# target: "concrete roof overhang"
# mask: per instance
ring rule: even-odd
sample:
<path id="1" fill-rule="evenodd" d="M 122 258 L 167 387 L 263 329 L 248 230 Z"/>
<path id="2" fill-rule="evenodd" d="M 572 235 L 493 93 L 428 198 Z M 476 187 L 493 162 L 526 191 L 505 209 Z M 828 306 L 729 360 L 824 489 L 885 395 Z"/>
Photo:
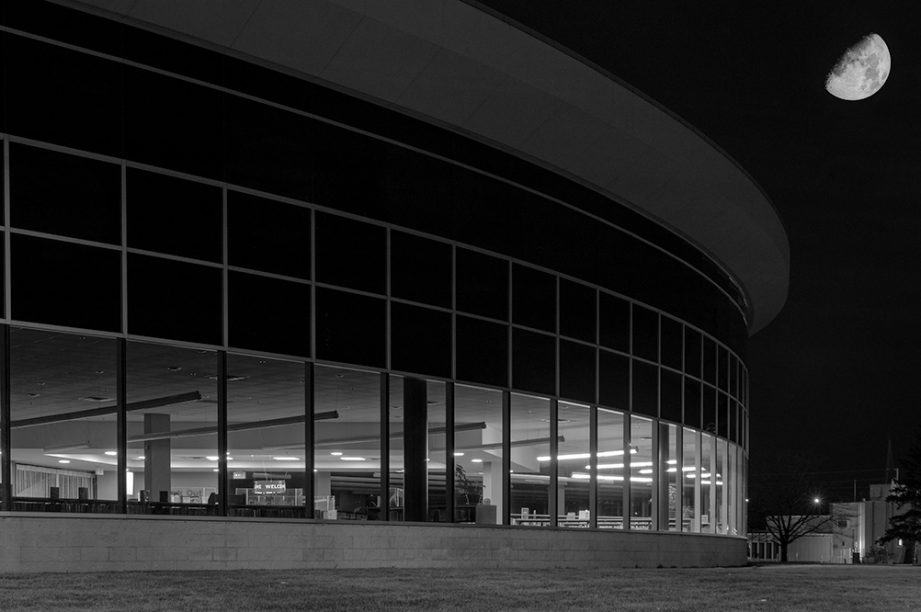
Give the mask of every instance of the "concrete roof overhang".
<path id="1" fill-rule="evenodd" d="M 232 53 L 369 99 L 499 147 L 569 177 L 664 224 L 707 252 L 742 289 L 749 302 L 749 332 L 762 328 L 776 316 L 786 300 L 789 280 L 789 246 L 784 228 L 772 204 L 759 187 L 732 159 L 683 121 L 603 71 L 508 22 L 462 0 L 405 0 L 397 3 L 356 0 L 216 0 L 141 2 L 130 0 L 56 0 L 62 4 L 95 12 Z"/>

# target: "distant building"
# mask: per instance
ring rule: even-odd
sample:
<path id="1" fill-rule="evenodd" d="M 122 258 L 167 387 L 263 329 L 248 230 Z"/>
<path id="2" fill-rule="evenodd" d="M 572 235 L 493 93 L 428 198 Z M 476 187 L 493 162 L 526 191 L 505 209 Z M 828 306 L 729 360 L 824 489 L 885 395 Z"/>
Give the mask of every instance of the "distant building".
<path id="1" fill-rule="evenodd" d="M 890 484 L 870 485 L 870 498 L 858 502 L 830 503 L 830 515 L 819 515 L 816 520 L 831 519 L 814 532 L 801 537 L 790 544 L 788 550 L 788 561 L 793 562 L 838 563 L 902 563 L 906 549 L 902 542 L 896 540 L 881 546 L 876 543 L 885 533 L 891 517 L 898 513 L 895 503 L 884 501 L 890 490 Z M 749 534 L 749 559 L 754 560 L 780 560 L 780 548 L 769 533 L 755 532 Z"/>
<path id="2" fill-rule="evenodd" d="M 782 223 L 764 192 L 733 160 L 688 124 L 599 68 L 473 4 L 456 0 L 151 2 L 5 0 L 0 10 L 3 225 L 0 229 L 0 355 L 3 533 L 20 538 L 0 556 L 0 569 L 290 567 L 515 563 L 525 565 L 722 565 L 745 562 L 749 374 L 743 358 L 747 337 L 773 320 L 787 298 L 789 249 Z"/>

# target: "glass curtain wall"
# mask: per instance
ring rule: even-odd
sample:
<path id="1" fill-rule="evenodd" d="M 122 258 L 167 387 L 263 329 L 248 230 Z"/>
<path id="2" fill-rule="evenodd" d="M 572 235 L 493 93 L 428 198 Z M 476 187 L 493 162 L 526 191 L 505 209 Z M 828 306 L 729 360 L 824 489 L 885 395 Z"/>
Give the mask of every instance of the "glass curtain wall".
<path id="1" fill-rule="evenodd" d="M 116 340 L 28 329 L 10 328 L 10 365 L 12 491 L 15 509 L 31 511 L 113 512 L 117 498 L 116 361 Z"/>
<path id="2" fill-rule="evenodd" d="M 381 500 L 381 422 L 380 417 L 381 375 L 376 373 L 321 366 L 315 368 L 315 494 L 317 498 L 332 497 L 326 518 L 345 520 L 381 520 L 381 509 L 388 500 Z"/>
<path id="3" fill-rule="evenodd" d="M 218 491 L 217 410 L 217 356 L 214 351 L 193 349 L 139 342 L 128 342 L 127 347 L 127 465 L 134 474 L 135 503 L 129 505 L 129 510 L 143 513 L 208 514 Z"/>
<path id="4" fill-rule="evenodd" d="M 663 530 L 676 531 L 681 528 L 679 515 L 681 499 L 681 482 L 679 478 L 679 469 L 680 459 L 677 435 L 679 431 L 678 426 L 671 424 L 659 424 L 659 441 L 660 457 L 657 474 L 660 480 L 660 523 L 659 528 Z"/>
<path id="5" fill-rule="evenodd" d="M 502 444 L 503 438 L 502 395 L 500 391 L 457 384 L 455 388 L 454 455 L 455 468 L 454 479 L 455 523 L 501 524 L 505 512 L 502 506 L 505 477 L 503 466 Z"/>
<path id="6" fill-rule="evenodd" d="M 512 523 L 536 526 L 546 526 L 550 524 L 549 491 L 551 462 L 550 447 L 550 403 L 549 399 L 514 393 L 511 396 L 511 430 L 510 434 L 511 452 L 511 509 Z"/>
<path id="7" fill-rule="evenodd" d="M 590 430 L 590 406 L 561 401 L 558 405 L 558 472 L 557 507 L 559 526 L 568 527 L 587 527 L 590 519 L 590 480 L 584 477 L 591 472 L 584 467 L 590 462 L 590 448 L 589 444 Z"/>
<path id="8" fill-rule="evenodd" d="M 716 514 L 717 518 L 716 532 L 722 534 L 728 533 L 728 488 L 727 484 L 730 479 L 726 471 L 727 467 L 727 444 L 725 440 L 718 438 L 716 440 L 716 454 L 715 461 L 716 469 L 711 480 L 712 484 L 716 489 L 716 506 L 717 510 Z"/>
<path id="9" fill-rule="evenodd" d="M 624 529 L 625 463 L 625 455 L 626 447 L 624 441 L 625 418 L 623 413 L 606 409 L 598 408 L 598 450 L 597 455 L 598 513 L 597 524 L 599 528 Z M 584 476 L 579 476 L 587 478 L 590 471 L 590 466 L 587 461 Z"/>
<path id="10" fill-rule="evenodd" d="M 699 478 L 700 496 L 700 532 L 713 533 L 715 529 L 715 489 L 712 485 L 715 472 L 714 457 L 715 450 L 712 436 L 707 434 L 700 434 L 701 462 Z"/>
<path id="11" fill-rule="evenodd" d="M 276 360 L 230 354 L 227 358 L 227 426 L 228 430 L 227 475 L 228 513 L 233 516 L 312 517 L 314 500 L 305 500 L 305 368 L 303 363 Z M 319 510 L 328 509 L 321 504 Z"/>

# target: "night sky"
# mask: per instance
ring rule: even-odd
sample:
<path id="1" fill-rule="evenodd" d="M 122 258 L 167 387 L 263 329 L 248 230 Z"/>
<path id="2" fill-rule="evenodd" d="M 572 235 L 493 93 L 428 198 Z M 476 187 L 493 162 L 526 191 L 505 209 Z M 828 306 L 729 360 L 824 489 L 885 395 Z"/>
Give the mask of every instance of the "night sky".
<path id="1" fill-rule="evenodd" d="M 866 495 L 866 484 L 884 480 L 889 438 L 896 458 L 907 450 L 921 422 L 921 209 L 921 2 L 691 2 L 584 0 L 492 0 L 483 3 L 589 59 L 665 106 L 705 134 L 745 168 L 773 201 L 787 230 L 791 251 L 790 294 L 781 315 L 749 341 L 747 360 L 751 373 L 751 452 L 753 480 L 783 455 L 800 455 L 822 483 L 829 498 L 850 500 L 856 478 L 859 498 Z M 845 49 L 872 31 L 883 37 L 892 54 L 892 71 L 883 89 L 866 100 L 847 102 L 824 91 L 825 76 Z"/>

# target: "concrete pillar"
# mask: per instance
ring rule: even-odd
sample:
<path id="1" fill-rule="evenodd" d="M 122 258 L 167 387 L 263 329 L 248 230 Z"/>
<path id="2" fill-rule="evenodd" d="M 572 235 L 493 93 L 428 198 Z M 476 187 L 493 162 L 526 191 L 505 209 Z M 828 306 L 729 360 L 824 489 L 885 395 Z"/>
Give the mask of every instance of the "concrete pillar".
<path id="1" fill-rule="evenodd" d="M 404 521 L 427 521 L 428 477 L 427 473 L 428 443 L 427 409 L 427 386 L 424 380 L 407 377 L 403 379 L 404 455 Z"/>
<path id="2" fill-rule="evenodd" d="M 144 441 L 144 451 L 145 463 L 144 476 L 145 488 L 148 492 L 149 500 L 153 502 L 161 501 L 161 492 L 165 491 L 168 495 L 171 488 L 171 440 L 167 437 L 160 439 Z M 170 414 L 144 414 L 144 434 L 170 432 Z"/>

